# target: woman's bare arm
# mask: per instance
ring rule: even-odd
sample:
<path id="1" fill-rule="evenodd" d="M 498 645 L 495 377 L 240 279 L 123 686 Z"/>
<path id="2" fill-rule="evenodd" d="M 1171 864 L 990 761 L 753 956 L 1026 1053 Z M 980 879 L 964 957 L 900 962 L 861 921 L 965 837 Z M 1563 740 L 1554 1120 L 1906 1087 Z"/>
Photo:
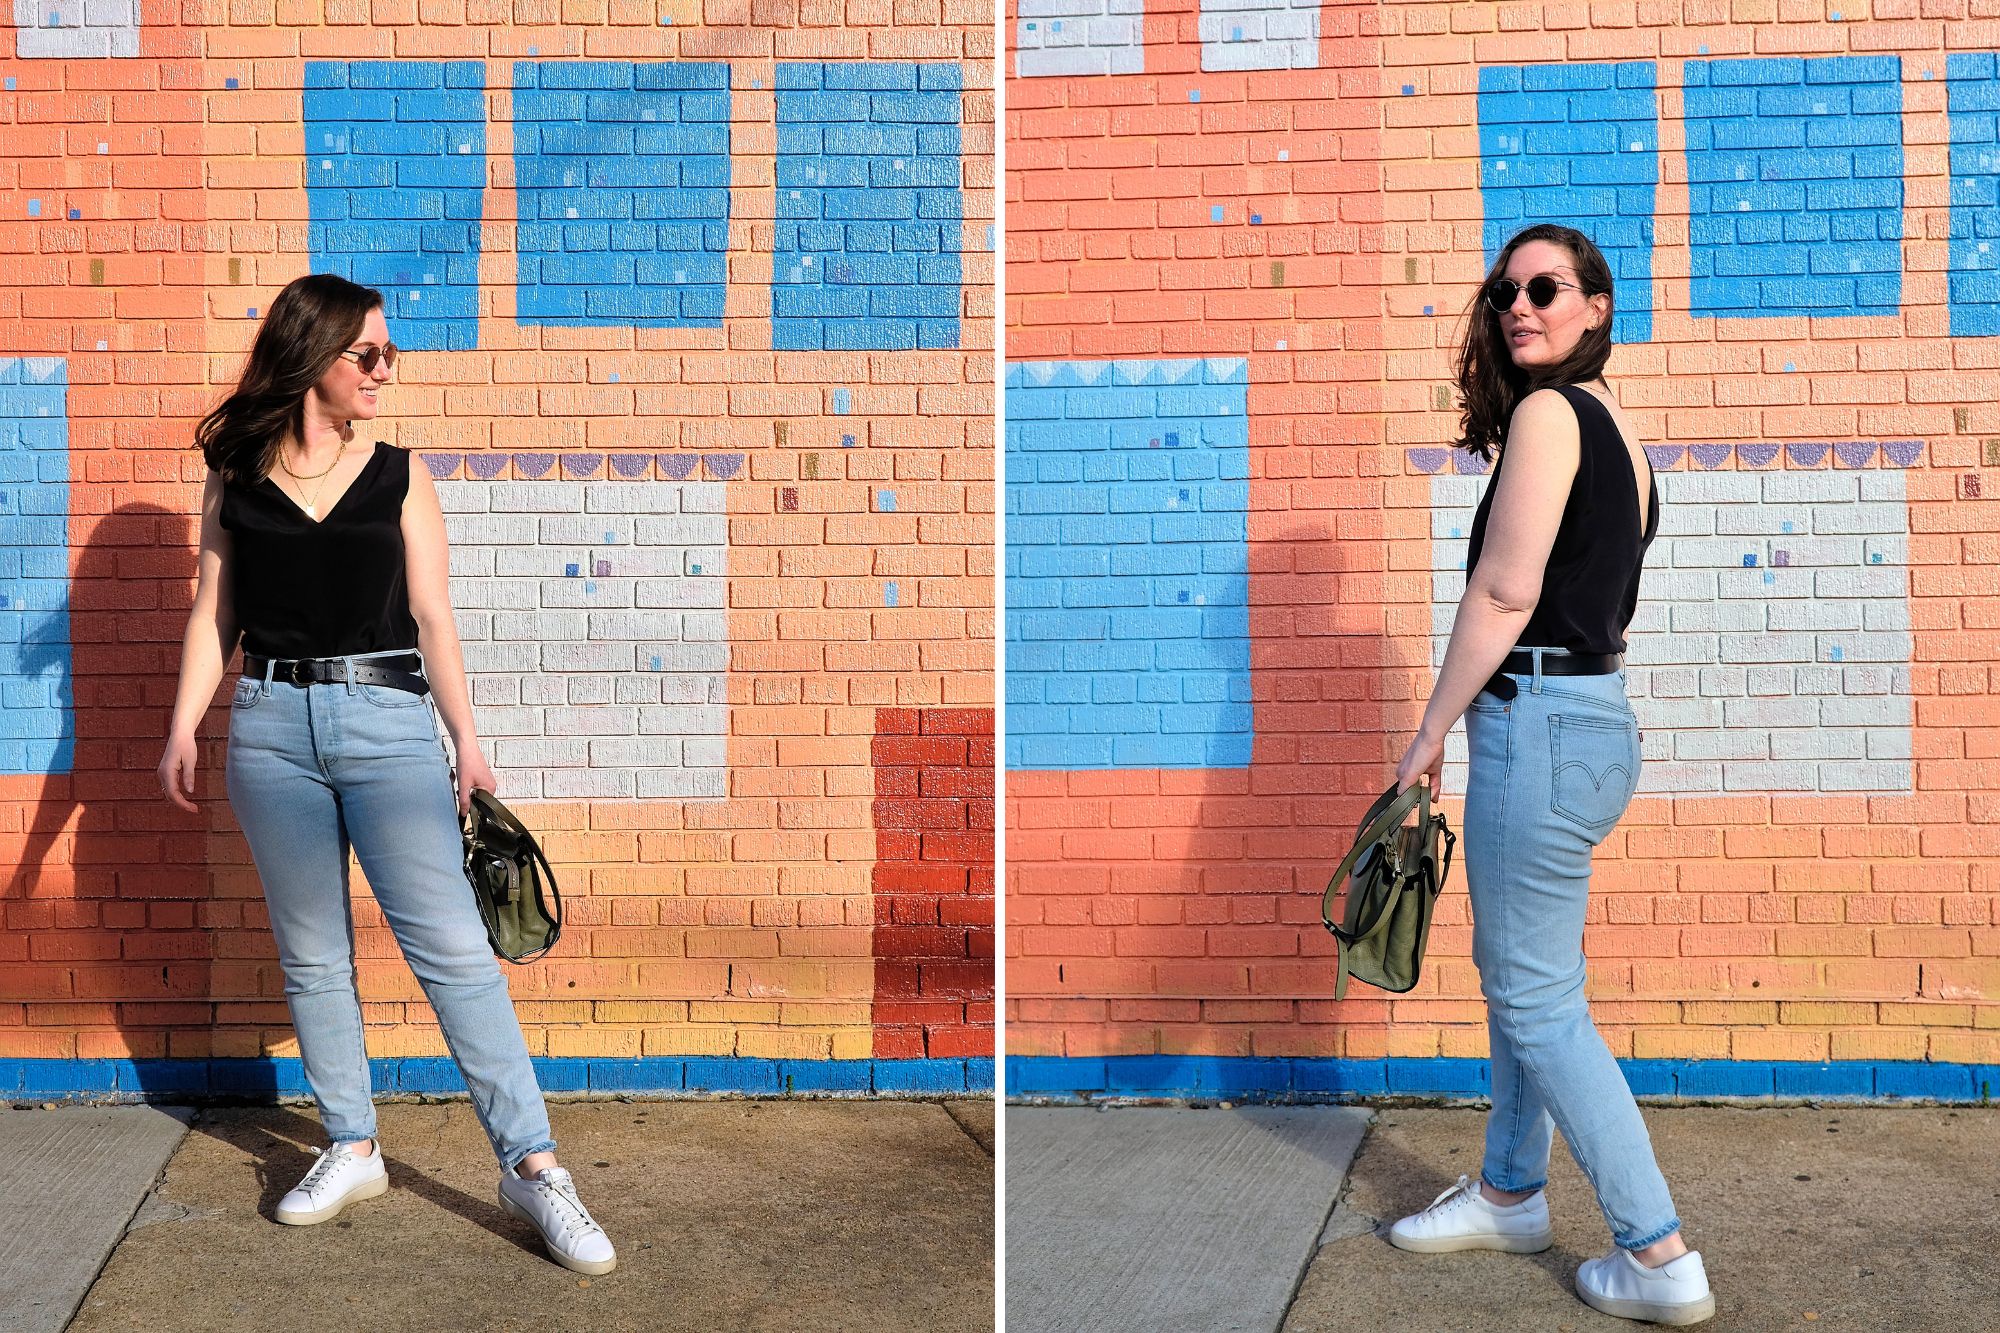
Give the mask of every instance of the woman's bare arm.
<path id="1" fill-rule="evenodd" d="M 231 596 L 231 540 L 219 521 L 224 486 L 218 473 L 210 471 L 203 492 L 196 589 L 183 642 L 178 686 L 168 736 L 192 738 L 210 705 L 238 641 Z"/>
<path id="2" fill-rule="evenodd" d="M 419 632 L 419 644 L 438 711 L 453 740 L 454 751 L 462 757 L 476 751 L 478 743 L 463 660 L 463 653 L 449 598 L 449 557 L 443 514 L 430 471 L 413 454 L 409 471 L 410 481 L 401 524 L 405 544 L 407 589 L 410 610 Z"/>
<path id="3" fill-rule="evenodd" d="M 1580 429 L 1574 408 L 1554 389 L 1532 392 L 1515 410 L 1504 447 L 1508 463 L 1496 480 L 1480 562 L 1471 573 L 1456 616 L 1445 658 L 1419 730 L 1423 735 L 1441 741 L 1517 643 L 1539 600 L 1548 560 L 1580 461 Z"/>

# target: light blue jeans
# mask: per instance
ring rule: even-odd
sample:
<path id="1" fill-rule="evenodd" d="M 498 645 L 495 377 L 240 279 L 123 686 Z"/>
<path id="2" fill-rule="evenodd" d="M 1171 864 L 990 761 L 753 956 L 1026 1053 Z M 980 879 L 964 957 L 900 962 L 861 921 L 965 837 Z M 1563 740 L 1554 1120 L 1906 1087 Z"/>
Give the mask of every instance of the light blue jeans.
<path id="1" fill-rule="evenodd" d="M 423 987 L 503 1170 L 511 1170 L 526 1154 L 555 1148 L 544 1103 L 509 992 L 464 875 L 456 796 L 435 711 L 428 696 L 353 682 L 297 686 L 266 676 L 239 678 L 232 699 L 225 774 L 227 792 L 262 882 L 307 1079 L 333 1142 L 371 1140 L 377 1130 L 356 974 L 347 858 L 351 847 L 413 972 Z M 351 661 L 399 653 L 354 654 Z"/>
<path id="2" fill-rule="evenodd" d="M 1473 953 L 1488 1006 L 1493 1090 L 1481 1177 L 1491 1186 L 1514 1193 L 1545 1185 L 1554 1124 L 1594 1188 L 1617 1245 L 1641 1250 L 1681 1226 L 1629 1086 L 1588 1014 L 1582 941 L 1593 851 L 1624 813 L 1636 788 L 1640 763 L 1639 733 L 1620 672 L 1598 676 L 1513 675 L 1520 692 L 1509 702 L 1483 690 L 1466 713 L 1470 758 L 1464 819 L 1465 858 L 1474 922 Z"/>

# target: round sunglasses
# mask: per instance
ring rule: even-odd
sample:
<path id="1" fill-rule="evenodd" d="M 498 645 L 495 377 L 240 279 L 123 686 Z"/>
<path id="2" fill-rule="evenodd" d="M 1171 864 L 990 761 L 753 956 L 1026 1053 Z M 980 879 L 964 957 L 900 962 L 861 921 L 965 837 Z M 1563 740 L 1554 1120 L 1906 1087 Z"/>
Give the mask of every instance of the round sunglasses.
<path id="1" fill-rule="evenodd" d="M 1546 309 L 1556 298 L 1559 290 L 1566 288 L 1581 292 L 1582 288 L 1547 274 L 1541 274 L 1530 279 L 1525 285 L 1531 304 L 1537 309 Z M 1511 309 L 1523 285 L 1511 279 L 1503 278 L 1490 283 L 1485 292 L 1487 304 L 1497 313 L 1505 313 Z"/>
<path id="2" fill-rule="evenodd" d="M 384 363 L 391 368 L 394 366 L 399 349 L 391 342 L 380 346 L 370 345 L 361 349 L 348 348 L 342 351 L 341 356 L 355 356 L 358 368 L 364 373 L 372 373 L 378 363 Z"/>

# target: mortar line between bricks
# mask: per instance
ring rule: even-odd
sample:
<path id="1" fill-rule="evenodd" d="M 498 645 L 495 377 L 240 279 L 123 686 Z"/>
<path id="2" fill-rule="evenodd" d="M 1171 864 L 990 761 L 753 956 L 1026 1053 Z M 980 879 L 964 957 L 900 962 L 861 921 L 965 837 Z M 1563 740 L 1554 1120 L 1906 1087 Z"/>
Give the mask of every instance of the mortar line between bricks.
<path id="1" fill-rule="evenodd" d="M 1359 1161 L 1380 1118 L 1378 1113 L 1371 1108 L 1361 1136 L 1357 1142 L 1338 1186 L 1332 1192 L 1326 1208 L 1314 1226 L 1304 1259 L 1295 1275 L 1282 1310 L 1270 1333 L 1282 1333 L 1302 1290 L 1305 1279 L 1323 1247 L 1321 1243 L 1332 1216 L 1343 1197 L 1350 1189 L 1355 1164 Z"/>

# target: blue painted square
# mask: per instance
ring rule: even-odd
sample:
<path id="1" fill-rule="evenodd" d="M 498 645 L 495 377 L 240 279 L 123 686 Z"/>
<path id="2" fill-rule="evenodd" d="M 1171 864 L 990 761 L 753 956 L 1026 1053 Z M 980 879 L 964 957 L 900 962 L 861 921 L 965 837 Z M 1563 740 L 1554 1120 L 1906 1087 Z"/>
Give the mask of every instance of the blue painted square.
<path id="1" fill-rule="evenodd" d="M 1689 60 L 1684 65 L 1684 113 L 1690 204 L 1691 312 L 1698 316 L 1757 318 L 1897 313 L 1900 307 L 1904 186 L 1900 57 L 1894 56 Z"/>
<path id="2" fill-rule="evenodd" d="M 308 240 L 313 268 L 382 290 L 394 340 L 408 350 L 468 350 L 477 346 L 480 233 L 486 172 L 484 61 L 308 61 L 302 98 L 309 212 Z"/>
<path id="3" fill-rule="evenodd" d="M 1031 770 L 1221 768 L 1247 766 L 1252 740 L 1249 667 L 1247 363 L 1239 358 L 1214 360 L 1020 363 L 1009 365 L 1006 378 L 1008 767 Z M 1147 448 L 1162 435 L 1177 443 L 1171 454 Z"/>
<path id="4" fill-rule="evenodd" d="M 515 63 L 513 109 L 518 235 L 517 321 L 520 325 L 658 328 L 720 327 L 723 317 L 730 208 L 729 67 L 721 62 L 550 61 Z"/>
<path id="5" fill-rule="evenodd" d="M 225 80 L 225 88 L 229 90 L 236 90 L 239 86 L 239 80 L 233 76 Z"/>
<path id="6" fill-rule="evenodd" d="M 72 772 L 76 737 L 70 614 L 69 459 L 67 429 L 67 366 L 62 358 L 0 357 L 0 775 L 41 775 Z"/>
<path id="7" fill-rule="evenodd" d="M 1224 206 L 1220 205 L 1212 205 L 1210 211 L 1210 217 L 1212 222 L 1222 222 L 1224 219 Z"/>
<path id="8" fill-rule="evenodd" d="M 954 64 L 907 62 L 780 63 L 777 82 L 776 228 L 772 288 L 773 347 L 784 350 L 891 350 L 953 348 L 959 346 L 964 215 L 961 181 L 961 68 Z"/>
<path id="9" fill-rule="evenodd" d="M 1482 67 L 1478 103 L 1485 255 L 1489 265 L 1512 235 L 1537 222 L 1559 221 L 1583 231 L 1600 248 L 1612 270 L 1617 300 L 1612 330 L 1616 343 L 1651 340 L 1655 194 L 1659 179 L 1657 71 L 1653 61 L 1614 63 Z"/>
<path id="10" fill-rule="evenodd" d="M 1949 271 L 1947 296 L 1951 336 L 2000 336 L 2000 69 L 1994 53 L 1982 52 L 1949 54 L 1946 67 L 1949 132 Z"/>

